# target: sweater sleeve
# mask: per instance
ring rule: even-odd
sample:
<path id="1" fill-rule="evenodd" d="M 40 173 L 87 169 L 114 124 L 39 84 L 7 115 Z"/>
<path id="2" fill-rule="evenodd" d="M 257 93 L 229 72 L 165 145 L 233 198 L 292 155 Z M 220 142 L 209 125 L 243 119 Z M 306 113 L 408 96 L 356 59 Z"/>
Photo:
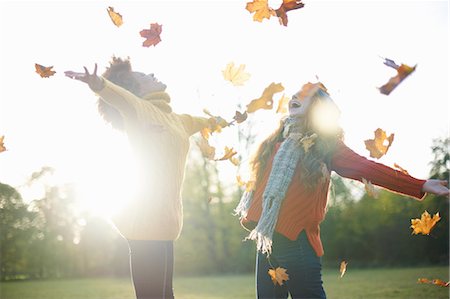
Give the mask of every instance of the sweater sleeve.
<path id="1" fill-rule="evenodd" d="M 145 118 L 155 123 L 160 123 L 165 118 L 164 113 L 149 101 L 145 101 L 124 88 L 121 87 L 104 78 L 104 88 L 96 92 L 104 101 L 116 109 L 125 117 L 129 119 L 140 119 L 145 111 Z"/>
<path id="2" fill-rule="evenodd" d="M 210 125 L 209 120 L 208 118 L 200 117 L 196 117 L 186 114 L 181 114 L 179 116 L 188 135 L 192 135 L 198 132 L 202 129 L 207 127 Z"/>
<path id="3" fill-rule="evenodd" d="M 361 181 L 363 178 L 375 185 L 385 188 L 391 191 L 414 197 L 419 199 L 423 198 L 426 194 L 422 191 L 422 187 L 426 180 L 417 179 L 400 171 L 396 170 L 385 165 L 368 159 L 356 153 L 345 145 L 344 143 L 340 142 L 337 147 L 331 162 L 331 169 L 343 177 Z"/>

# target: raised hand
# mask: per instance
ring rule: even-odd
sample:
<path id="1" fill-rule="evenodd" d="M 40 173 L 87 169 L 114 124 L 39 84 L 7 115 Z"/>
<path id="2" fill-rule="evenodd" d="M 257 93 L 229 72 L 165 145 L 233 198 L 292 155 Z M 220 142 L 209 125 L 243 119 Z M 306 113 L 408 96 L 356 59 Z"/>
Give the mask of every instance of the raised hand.
<path id="1" fill-rule="evenodd" d="M 429 193 L 441 196 L 448 196 L 449 194 L 448 183 L 446 180 L 428 179 L 424 184 L 422 188 L 423 193 L 424 192 Z"/>
<path id="2" fill-rule="evenodd" d="M 94 91 L 99 91 L 104 88 L 104 84 L 103 79 L 98 76 L 97 75 L 97 64 L 95 64 L 94 70 L 92 74 L 91 75 L 86 67 L 84 67 L 85 72 L 83 73 L 71 71 L 66 71 L 64 72 L 66 76 L 72 79 L 78 80 L 87 84 Z"/>

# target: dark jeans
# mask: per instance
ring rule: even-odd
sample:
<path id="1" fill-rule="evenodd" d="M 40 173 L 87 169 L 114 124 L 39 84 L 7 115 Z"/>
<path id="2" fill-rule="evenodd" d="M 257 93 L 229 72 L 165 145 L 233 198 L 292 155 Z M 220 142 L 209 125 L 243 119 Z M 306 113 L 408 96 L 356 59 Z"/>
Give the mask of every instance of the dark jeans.
<path id="1" fill-rule="evenodd" d="M 172 284 L 173 278 L 173 241 L 136 240 L 128 240 L 130 251 L 130 261 L 132 277 L 133 282 L 137 299 L 174 299 Z"/>
<path id="2" fill-rule="evenodd" d="M 269 258 L 264 254 L 258 252 L 257 257 L 256 275 L 257 287 L 257 298 L 262 299 L 286 299 L 290 293 L 292 299 L 309 298 L 318 298 L 325 299 L 326 297 L 322 284 L 321 273 L 321 261 L 311 246 L 308 240 L 305 232 L 302 232 L 296 240 L 292 241 L 280 234 L 275 232 L 273 238 L 273 243 L 272 252 Z M 267 271 L 272 268 L 281 267 L 287 269 L 286 273 L 289 275 L 289 279 L 282 284 L 284 285 L 274 285 Z"/>

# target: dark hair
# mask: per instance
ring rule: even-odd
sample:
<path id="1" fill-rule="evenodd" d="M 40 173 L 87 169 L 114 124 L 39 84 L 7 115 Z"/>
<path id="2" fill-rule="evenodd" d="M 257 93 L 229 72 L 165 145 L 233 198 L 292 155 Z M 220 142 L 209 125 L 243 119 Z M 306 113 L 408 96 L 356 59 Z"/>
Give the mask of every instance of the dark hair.
<path id="1" fill-rule="evenodd" d="M 124 59 L 115 57 L 113 55 L 110 65 L 102 75 L 103 77 L 116 84 L 126 89 L 135 95 L 139 96 L 139 84 L 133 75 L 130 60 L 129 58 Z M 113 128 L 120 130 L 124 130 L 123 120 L 121 115 L 118 110 L 113 107 L 100 98 L 99 97 L 98 104 L 98 109 L 100 114 L 106 122 L 110 123 Z"/>

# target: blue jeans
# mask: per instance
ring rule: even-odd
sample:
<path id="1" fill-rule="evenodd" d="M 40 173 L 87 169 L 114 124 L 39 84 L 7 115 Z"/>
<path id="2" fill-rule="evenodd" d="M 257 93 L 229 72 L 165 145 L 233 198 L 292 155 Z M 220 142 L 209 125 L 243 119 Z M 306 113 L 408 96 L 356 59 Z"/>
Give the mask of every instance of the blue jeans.
<path id="1" fill-rule="evenodd" d="M 302 231 L 296 240 L 292 241 L 280 234 L 275 232 L 273 236 L 272 254 L 268 257 L 260 252 L 257 253 L 256 277 L 257 285 L 257 299 L 287 299 L 289 294 L 294 299 L 318 298 L 325 299 L 326 295 L 323 286 L 321 274 L 321 260 L 316 254 L 310 244 L 304 231 Z M 289 275 L 289 279 L 281 285 L 274 285 L 268 273 L 268 269 L 280 267 L 287 269 L 286 273 Z"/>

